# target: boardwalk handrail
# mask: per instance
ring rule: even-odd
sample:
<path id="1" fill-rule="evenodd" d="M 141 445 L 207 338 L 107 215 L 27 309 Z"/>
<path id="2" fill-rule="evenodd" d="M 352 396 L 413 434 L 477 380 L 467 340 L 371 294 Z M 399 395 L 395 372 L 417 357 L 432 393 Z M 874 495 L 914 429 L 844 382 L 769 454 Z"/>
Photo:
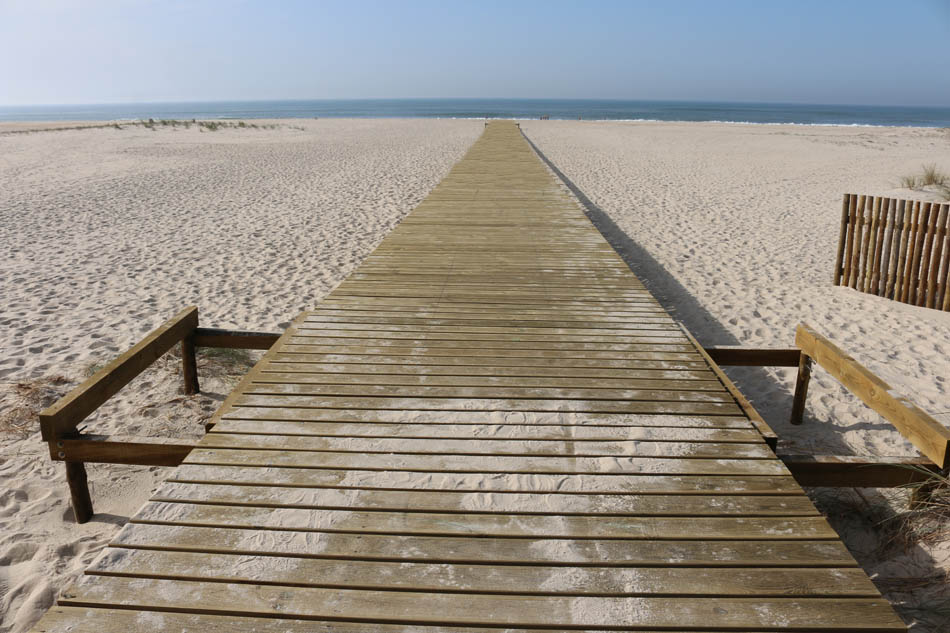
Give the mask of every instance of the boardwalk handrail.
<path id="1" fill-rule="evenodd" d="M 796 329 L 796 344 L 807 359 L 812 359 L 867 405 L 886 419 L 925 456 L 931 460 L 941 469 L 950 468 L 950 430 L 896 391 L 889 385 L 808 325 L 803 323 Z M 804 405 L 804 391 L 807 387 L 807 380 L 800 380 L 796 388 L 795 401 Z M 792 423 L 802 423 L 800 418 Z"/>
<path id="2" fill-rule="evenodd" d="M 80 423 L 178 343 L 181 345 L 182 369 L 185 394 L 190 395 L 200 392 L 195 351 L 196 347 L 267 349 L 280 337 L 276 333 L 248 332 L 198 327 L 198 308 L 190 305 L 165 322 L 126 352 L 106 365 L 39 414 L 42 439 L 48 443 L 51 459 L 64 462 L 76 521 L 83 524 L 92 516 L 92 505 L 84 466 L 85 462 L 169 466 L 178 465 L 193 447 L 189 444 L 117 441 L 80 433 L 77 429 Z"/>
<path id="3" fill-rule="evenodd" d="M 923 483 L 918 498 L 924 499 L 933 473 L 946 472 L 950 466 L 950 430 L 905 398 L 894 394 L 890 386 L 807 325 L 797 327 L 796 348 L 786 349 L 777 348 L 707 347 L 702 350 L 711 362 L 718 365 L 749 366 L 798 367 L 790 423 L 797 425 L 802 424 L 812 365 L 817 362 L 863 401 L 890 421 L 925 457 L 892 457 L 779 454 L 797 481 L 804 486 L 847 487 L 896 487 Z M 756 424 L 757 413 L 732 384 L 724 382 L 762 433 L 763 424 Z M 775 449 L 778 437 L 770 429 L 763 434 L 769 444 Z M 725 375 L 717 370 L 722 380 Z"/>

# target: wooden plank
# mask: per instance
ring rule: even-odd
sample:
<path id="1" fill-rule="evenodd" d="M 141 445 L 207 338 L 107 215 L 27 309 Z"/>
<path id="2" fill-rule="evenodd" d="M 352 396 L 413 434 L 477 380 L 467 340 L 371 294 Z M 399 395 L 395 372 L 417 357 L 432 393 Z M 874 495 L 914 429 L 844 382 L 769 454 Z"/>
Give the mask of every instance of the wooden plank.
<path id="1" fill-rule="evenodd" d="M 826 597 L 877 597 L 876 589 L 861 569 L 850 568 L 795 569 L 779 573 L 774 569 L 725 568 L 588 567 L 448 564 L 365 561 L 343 561 L 285 557 L 264 557 L 251 569 L 242 555 L 142 550 L 106 550 L 87 573 L 99 575 L 243 583 L 247 584 L 375 590 L 404 590 L 429 592 L 534 595 L 648 596 L 653 595 L 701 596 Z"/>
<path id="2" fill-rule="evenodd" d="M 276 363 L 311 363 L 350 364 L 361 365 L 372 364 L 382 366 L 392 365 L 407 366 L 442 366 L 504 368 L 509 367 L 521 369 L 542 367 L 551 368 L 583 368 L 597 370 L 638 370 L 649 369 L 672 370 L 705 370 L 709 367 L 703 360 L 693 356 L 686 360 L 663 358 L 654 358 L 658 356 L 670 356 L 652 354 L 653 358 L 640 358 L 620 360 L 612 359 L 521 357 L 491 357 L 490 361 L 483 357 L 465 355 L 429 357 L 421 355 L 407 356 L 384 354 L 320 354 L 284 353 L 276 352 L 269 358 Z"/>
<path id="3" fill-rule="evenodd" d="M 424 385 L 394 385 L 281 383 L 260 382 L 255 379 L 244 391 L 250 396 L 267 394 L 289 399 L 285 401 L 289 406 L 294 406 L 294 398 L 301 398 L 304 403 L 309 397 L 330 396 L 387 397 L 412 398 L 473 399 L 507 399 L 582 400 L 612 400 L 625 401 L 731 403 L 730 395 L 722 389 L 713 391 L 701 390 L 690 383 L 676 389 L 557 388 L 551 387 L 456 386 L 443 387 Z"/>
<path id="4" fill-rule="evenodd" d="M 718 517 L 622 516 L 607 518 L 594 516 L 506 515 L 479 514 L 317 510 L 311 509 L 158 502 L 148 503 L 135 518 L 135 522 L 169 525 L 214 526 L 263 530 L 271 528 L 300 531 L 444 536 L 581 539 L 595 538 L 606 539 L 691 540 L 699 536 L 707 540 L 799 540 L 836 539 L 837 535 L 821 516 L 783 517 Z"/>
<path id="5" fill-rule="evenodd" d="M 677 399 L 659 402 L 654 400 L 553 399 L 531 398 L 493 398 L 475 399 L 460 397 L 437 398 L 399 397 L 375 396 L 377 397 L 249 394 L 237 396 L 233 402 L 234 407 L 261 407 L 315 409 L 331 409 L 424 410 L 457 411 L 466 410 L 552 412 L 686 415 L 741 415 L 743 410 L 734 403 L 718 401 Z"/>
<path id="6" fill-rule="evenodd" d="M 607 459 L 587 456 L 496 456 L 389 454 L 366 454 L 341 452 L 316 452 L 257 449 L 218 449 L 197 447 L 187 456 L 184 463 L 198 464 L 262 466 L 338 469 L 499 473 L 607 473 L 693 475 L 788 475 L 784 466 L 777 459 L 720 459 L 708 458 L 613 456 Z"/>
<path id="7" fill-rule="evenodd" d="M 198 445 L 204 448 L 237 448 L 253 450 L 274 450 L 328 452 L 350 452 L 366 454 L 487 455 L 528 455 L 608 457 L 615 456 L 659 456 L 693 458 L 767 459 L 775 457 L 763 442 L 747 443 L 725 443 L 657 440 L 651 441 L 634 440 L 588 441 L 530 439 L 526 440 L 477 438 L 454 439 L 446 438 L 423 439 L 411 438 L 322 437 L 318 436 L 221 433 L 210 433 L 200 440 Z"/>
<path id="8" fill-rule="evenodd" d="M 779 496 L 699 495 L 646 495 L 610 493 L 579 495 L 546 491 L 529 493 L 496 491 L 492 492 L 471 492 L 448 490 L 415 490 L 411 491 L 284 487 L 209 483 L 188 483 L 166 482 L 150 500 L 174 503 L 199 503 L 233 506 L 365 511 L 370 512 L 428 512 L 457 514 L 502 515 L 597 516 L 623 517 L 628 516 L 771 516 L 782 517 L 817 516 L 818 512 L 804 494 Z"/>
<path id="9" fill-rule="evenodd" d="M 597 627 L 684 628 L 767 628 L 780 624 L 792 629 L 810 628 L 817 616 L 828 626 L 851 631 L 905 631 L 888 603 L 882 600 L 850 598 L 702 598 L 509 596 L 470 594 L 460 601 L 453 594 L 262 586 L 232 583 L 139 579 L 131 583 L 125 579 L 101 576 L 82 578 L 62 595 L 61 606 L 108 607 L 122 605 L 161 610 L 168 609 L 248 616 L 271 617 L 276 613 L 298 619 L 346 619 L 368 623 L 387 622 L 472 626 L 567 626 L 573 628 Z"/>
<path id="10" fill-rule="evenodd" d="M 492 339 L 473 338 L 453 339 L 422 337 L 415 338 L 363 337 L 323 337 L 293 336 L 280 348 L 284 352 L 318 352 L 328 347 L 341 349 L 352 347 L 367 348 L 421 349 L 427 353 L 436 354 L 478 353 L 477 350 L 502 350 L 517 353 L 524 351 L 603 352 L 688 352 L 692 350 L 687 343 L 678 337 L 645 337 L 627 341 L 622 340 L 606 342 L 577 341 L 565 340 L 560 341 L 524 339 L 517 337 L 506 340 L 500 337 Z"/>
<path id="11" fill-rule="evenodd" d="M 390 561 L 474 564 L 490 563 L 501 564 L 622 567 L 634 566 L 669 567 L 824 568 L 857 568 L 857 564 L 839 540 L 762 540 L 580 539 L 443 536 L 361 534 L 270 529 L 264 532 L 219 526 L 193 526 L 139 523 L 130 523 L 121 531 L 110 545 L 127 549 L 204 552 L 247 555 L 307 557 L 317 559 Z M 201 513 L 191 518 L 204 518 Z"/>
<path id="12" fill-rule="evenodd" d="M 883 416 L 924 455 L 942 468 L 950 467 L 950 430 L 911 402 L 832 343 L 805 324 L 800 324 L 796 332 L 796 343 L 800 348 L 867 405 Z"/>
<path id="13" fill-rule="evenodd" d="M 33 631 L 37 633 L 125 633 L 132 631 L 139 633 L 167 633 L 171 631 L 213 631 L 221 633 L 246 633 L 251 630 L 260 633 L 367 633 L 366 623 L 302 620 L 283 618 L 246 617 L 132 609 L 90 608 L 53 606 Z M 373 631 L 377 633 L 498 633 L 498 628 L 428 626 L 374 623 Z M 506 633 L 555 633 L 564 629 L 528 629 L 506 628 Z M 606 633 L 602 630 L 583 629 L 587 633 Z"/>
<path id="14" fill-rule="evenodd" d="M 791 476 L 774 476 L 704 475 L 694 476 L 607 474 L 575 474 L 571 476 L 552 474 L 533 474 L 529 476 L 512 477 L 496 473 L 463 473 L 312 469 L 302 468 L 273 468 L 235 465 L 223 466 L 195 464 L 183 464 L 165 480 L 169 482 L 243 484 L 313 488 L 404 490 L 453 490 L 465 492 L 539 492 L 544 491 L 568 494 L 628 493 L 649 494 L 665 494 L 706 493 L 766 495 L 801 494 L 801 489 Z"/>
<path id="15" fill-rule="evenodd" d="M 475 376 L 411 374 L 387 374 L 383 373 L 365 374 L 342 372 L 284 372 L 279 365 L 271 365 L 275 370 L 265 369 L 255 375 L 254 384 L 316 384 L 325 385 L 342 384 L 351 385 L 450 387 L 465 387 L 519 389 L 567 389 L 572 387 L 593 389 L 616 390 L 628 389 L 646 390 L 722 391 L 722 386 L 712 372 L 682 372 L 683 376 L 638 378 L 596 378 L 561 376 Z"/>
<path id="16" fill-rule="evenodd" d="M 387 438 L 435 439 L 440 438 L 471 439 L 490 439 L 501 441 L 567 440 L 573 442 L 662 441 L 687 442 L 756 443 L 761 441 L 761 436 L 750 428 L 700 428 L 656 426 L 584 426 L 508 424 L 398 423 L 392 424 L 344 422 L 244 420 L 234 417 L 226 417 L 214 429 L 215 434 L 249 434 L 247 435 Z"/>
<path id="17" fill-rule="evenodd" d="M 371 356 L 375 355 L 392 356 L 425 356 L 429 358 L 464 356 L 472 358 L 566 359 L 631 361 L 632 360 L 662 360 L 689 361 L 697 359 L 694 351 L 686 345 L 667 344 L 635 346 L 634 350 L 605 351 L 541 349 L 533 348 L 509 348 L 504 346 L 495 348 L 480 346 L 474 343 L 469 348 L 454 348 L 421 346 L 413 347 L 346 345 L 304 345 L 280 344 L 280 352 L 284 354 L 314 354 Z"/>
<path id="18" fill-rule="evenodd" d="M 62 398 L 39 414 L 43 440 L 50 441 L 75 429 L 77 425 L 102 404 L 137 376 L 146 368 L 195 329 L 198 323 L 198 312 L 196 307 L 187 307 L 154 330 L 149 335 L 126 352 L 106 365 Z"/>
<path id="19" fill-rule="evenodd" d="M 221 419 L 320 422 L 358 422 L 378 424 L 392 424 L 413 423 L 430 425 L 449 424 L 475 424 L 487 429 L 503 425 L 555 425 L 569 429 L 586 426 L 693 428 L 720 428 L 749 429 L 754 428 L 748 420 L 740 414 L 732 416 L 710 415 L 678 415 L 674 416 L 649 414 L 578 412 L 551 412 L 503 410 L 495 411 L 402 409 L 397 410 L 348 408 L 344 409 L 287 409 L 263 407 L 240 407 L 221 414 Z"/>
<path id="20" fill-rule="evenodd" d="M 516 333 L 506 334 L 450 333 L 371 331 L 325 329 L 307 330 L 301 329 L 290 341 L 295 344 L 330 344 L 415 345 L 461 347 L 470 346 L 474 342 L 484 342 L 486 346 L 497 347 L 499 343 L 506 347 L 518 347 L 528 343 L 539 348 L 546 348 L 556 341 L 558 344 L 583 345 L 595 344 L 612 346 L 667 344 L 683 344 L 684 340 L 678 332 L 656 331 L 635 332 L 634 335 L 616 334 L 608 336 L 582 336 L 562 334 L 555 338 L 548 332 L 534 334 Z"/>

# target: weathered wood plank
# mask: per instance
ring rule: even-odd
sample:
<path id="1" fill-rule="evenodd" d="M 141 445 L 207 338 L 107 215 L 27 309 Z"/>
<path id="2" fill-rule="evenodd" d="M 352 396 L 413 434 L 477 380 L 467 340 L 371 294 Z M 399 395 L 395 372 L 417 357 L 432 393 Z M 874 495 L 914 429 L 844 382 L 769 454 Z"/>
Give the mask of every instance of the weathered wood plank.
<path id="1" fill-rule="evenodd" d="M 804 494 L 780 496 L 654 495 L 620 494 L 607 493 L 583 495 L 549 492 L 515 493 L 511 492 L 428 490 L 401 491 L 383 490 L 307 488 L 206 483 L 188 483 L 166 482 L 152 497 L 152 501 L 203 503 L 215 505 L 398 512 L 402 511 L 471 514 L 586 516 L 769 516 L 817 516 L 818 512 Z"/>
<path id="2" fill-rule="evenodd" d="M 697 401 L 684 398 L 661 401 L 647 399 L 611 400 L 593 399 L 587 400 L 565 399 L 488 398 L 476 399 L 458 396 L 449 398 L 380 396 L 374 397 L 252 394 L 235 397 L 234 406 L 241 407 L 310 408 L 320 409 L 337 408 L 346 409 L 435 410 L 446 411 L 463 410 L 554 412 L 656 414 L 681 415 L 741 415 L 742 411 L 736 404 L 697 397 Z"/>
<path id="3" fill-rule="evenodd" d="M 666 539 L 687 540 L 698 538 L 720 540 L 802 540 L 834 539 L 838 536 L 821 516 L 772 517 L 616 516 L 608 518 L 596 516 L 566 515 L 496 514 L 338 510 L 224 505 L 154 501 L 145 506 L 134 519 L 134 523 L 149 523 L 169 525 L 202 525 L 264 530 L 271 529 L 334 532 L 418 535 L 580 539 L 594 538 L 615 539 Z"/>
<path id="4" fill-rule="evenodd" d="M 275 421 L 242 419 L 227 417 L 214 428 L 214 433 L 354 438 L 479 439 L 538 441 L 536 440 L 565 440 L 573 442 L 668 441 L 678 442 L 757 443 L 763 438 L 754 430 L 738 428 L 700 428 L 653 426 L 592 426 L 493 424 L 430 424 L 391 424 L 331 422 Z"/>
<path id="5" fill-rule="evenodd" d="M 421 623 L 451 625 L 607 627 L 674 628 L 769 628 L 779 623 L 792 629 L 812 628 L 817 617 L 827 625 L 852 631 L 892 631 L 905 630 L 888 603 L 882 600 L 849 598 L 701 598 L 512 596 L 468 594 L 462 600 L 453 594 L 286 587 L 229 583 L 99 577 L 84 577 L 62 595 L 59 603 L 65 606 L 108 607 L 121 605 L 152 609 L 171 609 L 237 615 L 272 617 L 275 613 L 299 619 L 340 619 L 372 623 L 381 622 Z"/>
<path id="6" fill-rule="evenodd" d="M 397 470 L 420 471 L 524 473 L 611 473 L 691 475 L 787 475 L 787 470 L 778 459 L 710 459 L 677 457 L 673 458 L 618 456 L 604 458 L 579 456 L 507 456 L 363 454 L 359 453 L 290 451 L 257 449 L 215 449 L 198 446 L 186 457 L 185 462 L 222 465 L 237 464 L 260 466 L 371 470 Z"/>
<path id="7" fill-rule="evenodd" d="M 239 528 L 130 523 L 116 536 L 110 546 L 132 549 L 203 552 L 250 555 L 303 557 L 322 559 L 393 561 L 474 564 L 488 563 L 563 566 L 575 565 L 616 567 L 639 566 L 691 567 L 804 568 L 850 568 L 858 565 L 838 540 L 657 540 L 525 538 L 464 536 L 423 536 L 359 534 L 271 529 L 261 532 Z"/>
<path id="8" fill-rule="evenodd" d="M 244 555 L 144 550 L 109 549 L 96 561 L 87 573 L 113 576 L 237 582 L 246 584 L 359 589 L 380 591 L 393 590 L 457 593 L 544 595 L 647 596 L 653 595 L 702 596 L 827 597 L 877 597 L 876 589 L 862 570 L 853 568 L 793 569 L 777 575 L 773 569 L 724 568 L 588 567 L 449 564 L 361 561 L 343 561 L 269 556 L 249 568 Z"/>
<path id="9" fill-rule="evenodd" d="M 296 468 L 276 468 L 236 465 L 183 464 L 166 481 L 188 483 L 226 483 L 313 488 L 349 488 L 395 490 L 453 490 L 465 492 L 555 492 L 566 494 L 631 493 L 646 494 L 667 494 L 706 493 L 768 495 L 801 494 L 802 490 L 791 476 L 769 476 L 709 475 L 687 476 L 640 474 L 575 474 L 571 475 L 539 474 L 514 476 L 498 473 L 459 473 L 399 471 L 343 470 Z"/>
<path id="10" fill-rule="evenodd" d="M 343 452 L 367 454 L 469 455 L 569 456 L 610 457 L 616 456 L 753 459 L 773 459 L 772 451 L 762 441 L 725 443 L 680 441 L 642 440 L 587 441 L 530 439 L 452 438 L 339 437 L 224 433 L 212 432 L 200 440 L 198 445 L 204 448 L 301 451 L 310 452 Z"/>
<path id="11" fill-rule="evenodd" d="M 632 414 L 628 413 L 546 412 L 505 410 L 495 411 L 401 409 L 397 410 L 349 408 L 345 409 L 288 409 L 264 407 L 239 407 L 223 415 L 221 419 L 327 422 L 359 422 L 397 425 L 405 422 L 431 425 L 450 424 L 470 424 L 483 425 L 487 428 L 502 425 L 554 425 L 568 428 L 588 426 L 614 427 L 717 428 L 754 429 L 748 419 L 742 416 L 696 415 Z"/>

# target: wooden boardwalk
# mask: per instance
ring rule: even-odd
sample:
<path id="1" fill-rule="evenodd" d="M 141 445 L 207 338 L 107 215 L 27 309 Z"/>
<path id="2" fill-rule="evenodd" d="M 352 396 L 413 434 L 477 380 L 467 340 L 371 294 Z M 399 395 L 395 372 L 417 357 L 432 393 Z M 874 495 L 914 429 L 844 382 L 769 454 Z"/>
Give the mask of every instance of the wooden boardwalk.
<path id="1" fill-rule="evenodd" d="M 902 624 L 768 446 L 699 350 L 645 289 L 540 161 L 513 123 L 494 122 L 439 186 L 318 309 L 301 314 L 219 410 L 214 428 L 78 582 L 41 621 L 36 631 L 83 633 L 183 631 L 464 632 L 495 630 L 778 631 L 905 631 Z"/>

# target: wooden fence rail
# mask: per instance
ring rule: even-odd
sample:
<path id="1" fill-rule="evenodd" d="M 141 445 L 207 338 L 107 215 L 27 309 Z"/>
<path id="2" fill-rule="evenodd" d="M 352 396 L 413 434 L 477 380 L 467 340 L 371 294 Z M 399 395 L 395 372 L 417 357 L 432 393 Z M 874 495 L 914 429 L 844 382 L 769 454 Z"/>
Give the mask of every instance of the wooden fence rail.
<path id="1" fill-rule="evenodd" d="M 921 458 L 889 457 L 862 457 L 782 455 L 783 460 L 800 485 L 860 487 L 887 487 L 920 483 L 912 498 L 912 504 L 926 502 L 937 481 L 931 474 L 939 473 L 945 476 L 950 472 L 950 430 L 897 392 L 889 385 L 804 322 L 796 329 L 796 344 L 802 356 L 793 402 L 791 424 L 802 424 L 812 361 L 824 369 L 847 389 L 893 425 L 925 457 Z"/>
<path id="2" fill-rule="evenodd" d="M 950 292 L 947 287 L 950 267 L 950 204 L 935 202 L 926 202 L 845 193 L 842 205 L 841 225 L 833 283 L 871 294 L 918 306 L 950 311 Z"/>
<path id="3" fill-rule="evenodd" d="M 169 466 L 179 464 L 192 448 L 189 444 L 145 442 L 84 434 L 77 429 L 80 423 L 175 345 L 180 343 L 185 394 L 196 394 L 199 390 L 195 347 L 269 349 L 280 336 L 270 333 L 233 331 L 198 327 L 198 309 L 192 306 L 184 309 L 164 323 L 125 353 L 109 363 L 84 382 L 39 414 L 42 439 L 48 443 L 51 459 L 66 462 L 66 473 L 76 520 L 80 523 L 87 522 L 93 512 L 84 463 L 104 463 Z"/>

